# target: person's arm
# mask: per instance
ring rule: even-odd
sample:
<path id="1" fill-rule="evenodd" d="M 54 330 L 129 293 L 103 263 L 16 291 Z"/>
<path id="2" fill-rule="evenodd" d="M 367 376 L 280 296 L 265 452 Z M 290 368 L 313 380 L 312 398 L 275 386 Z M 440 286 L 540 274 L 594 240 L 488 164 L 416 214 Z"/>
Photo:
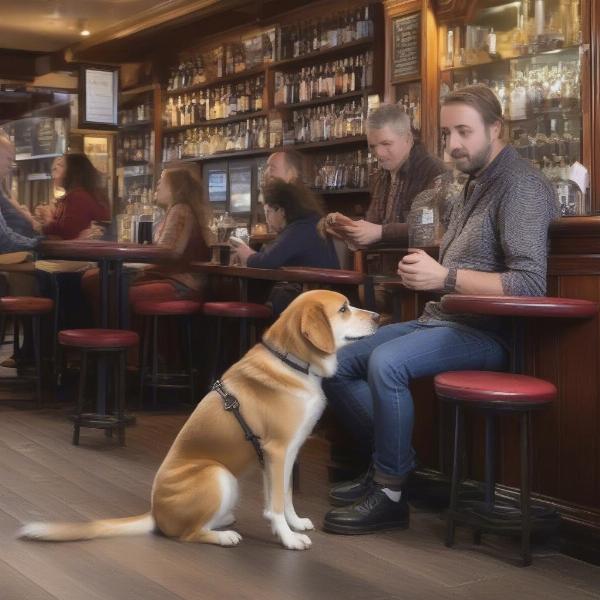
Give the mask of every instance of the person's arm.
<path id="1" fill-rule="evenodd" d="M 36 237 L 29 238 L 21 235 L 15 232 L 7 226 L 6 222 L 1 212 L 0 213 L 0 253 L 6 253 L 19 251 L 30 250 L 36 247 L 40 239 Z"/>
<path id="2" fill-rule="evenodd" d="M 498 226 L 507 269 L 501 275 L 502 290 L 504 295 L 529 296 L 540 296 L 546 293 L 547 254 L 548 250 L 548 232 L 551 222 L 559 216 L 558 201 L 554 189 L 548 181 L 539 177 L 521 179 L 510 192 L 510 197 L 501 205 L 498 216 Z"/>
<path id="3" fill-rule="evenodd" d="M 558 207 L 555 194 L 551 186 L 540 180 L 530 178 L 516 185 L 498 212 L 498 226 L 505 260 L 506 270 L 500 273 L 492 273 L 463 269 L 456 270 L 455 292 L 461 294 L 484 295 L 536 296 L 544 295 L 546 290 L 547 248 L 548 229 L 552 220 L 558 216 Z M 398 267 L 398 273 L 406 287 L 417 290 L 443 290 L 450 270 L 440 264 L 422 250 L 418 249 L 403 258 Z"/>
<path id="4" fill-rule="evenodd" d="M 177 204 L 170 208 L 165 218 L 165 222 L 155 244 L 170 248 L 174 253 L 180 256 L 184 253 L 189 242 L 193 229 L 193 221 L 195 217 L 190 207 L 184 204 Z"/>
<path id="5" fill-rule="evenodd" d="M 285 265 L 297 254 L 303 243 L 301 228 L 296 229 L 292 224 L 285 229 L 271 244 L 261 249 L 261 251 L 249 256 L 246 263 L 248 267 L 271 269 L 275 269 Z"/>

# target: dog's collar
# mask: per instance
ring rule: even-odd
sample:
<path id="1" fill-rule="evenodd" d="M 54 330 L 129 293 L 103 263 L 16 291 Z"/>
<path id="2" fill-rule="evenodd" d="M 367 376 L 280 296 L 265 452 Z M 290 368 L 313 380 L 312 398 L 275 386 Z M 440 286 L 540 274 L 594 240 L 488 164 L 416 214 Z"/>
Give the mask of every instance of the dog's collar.
<path id="1" fill-rule="evenodd" d="M 304 374 L 309 374 L 310 363 L 302 361 L 292 354 L 290 353 L 282 353 L 277 350 L 269 345 L 263 340 L 261 340 L 262 345 L 283 362 L 294 369 L 303 373 Z"/>

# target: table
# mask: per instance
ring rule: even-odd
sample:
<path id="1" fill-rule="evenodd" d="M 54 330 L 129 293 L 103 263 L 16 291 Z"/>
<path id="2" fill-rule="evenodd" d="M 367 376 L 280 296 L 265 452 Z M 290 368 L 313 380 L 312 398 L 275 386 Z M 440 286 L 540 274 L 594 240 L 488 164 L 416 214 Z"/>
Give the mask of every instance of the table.
<path id="1" fill-rule="evenodd" d="M 109 277 L 111 270 L 114 274 L 114 292 L 117 299 L 117 309 L 114 322 L 110 324 L 116 329 L 127 328 L 128 316 L 128 299 L 127 286 L 122 275 L 122 267 L 125 262 L 161 263 L 177 259 L 177 255 L 168 248 L 151 245 L 144 245 L 97 240 L 45 240 L 39 243 L 37 250 L 39 256 L 48 259 L 75 260 L 86 260 L 98 262 L 99 270 L 101 296 L 100 300 L 101 328 L 109 328 Z M 106 364 L 104 359 L 99 359 L 98 368 L 98 376 L 97 413 L 101 415 L 106 414 Z"/>
<path id="2" fill-rule="evenodd" d="M 251 279 L 278 282 L 286 282 L 306 284 L 317 284 L 341 286 L 354 286 L 365 285 L 365 305 L 369 308 L 374 308 L 374 301 L 371 277 L 361 272 L 337 269 L 326 269 L 307 267 L 283 267 L 276 269 L 266 269 L 229 265 L 222 265 L 210 262 L 190 262 L 192 270 L 209 275 L 238 278 L 240 287 L 240 301 L 247 301 L 247 281 Z"/>
<path id="3" fill-rule="evenodd" d="M 48 259 L 75 260 L 86 260 L 98 262 L 101 294 L 100 302 L 101 328 L 109 328 L 109 304 L 108 300 L 109 286 L 109 275 L 112 270 L 114 274 L 114 289 L 118 305 L 116 320 L 113 324 L 116 328 L 122 328 L 126 326 L 127 320 L 127 286 L 123 283 L 122 268 L 124 262 L 153 263 L 169 262 L 177 259 L 177 255 L 168 248 L 152 245 L 143 245 L 132 243 L 122 243 L 98 240 L 45 240 L 40 243 L 37 250 L 39 256 Z"/>

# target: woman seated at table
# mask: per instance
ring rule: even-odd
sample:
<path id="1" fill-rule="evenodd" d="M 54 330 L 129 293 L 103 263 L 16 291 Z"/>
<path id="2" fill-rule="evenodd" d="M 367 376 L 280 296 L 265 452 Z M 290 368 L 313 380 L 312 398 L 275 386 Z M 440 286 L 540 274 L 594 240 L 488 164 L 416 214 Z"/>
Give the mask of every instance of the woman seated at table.
<path id="1" fill-rule="evenodd" d="M 284 266 L 294 266 L 339 269 L 339 261 L 332 240 L 320 237 L 316 226 L 324 213 L 320 200 L 304 186 L 296 183 L 287 183 L 280 179 L 273 179 L 263 190 L 265 217 L 270 230 L 278 234 L 273 242 L 256 252 L 240 241 L 232 241 L 234 257 L 241 264 L 248 267 L 274 269 Z M 273 307 L 274 312 L 277 316 L 301 290 L 300 286 L 295 284 L 287 284 L 274 286 L 269 300 Z"/>
<path id="2" fill-rule="evenodd" d="M 131 305 L 140 300 L 169 300 L 200 297 L 205 278 L 200 274 L 190 272 L 188 265 L 191 260 L 208 260 L 211 235 L 208 225 L 210 218 L 210 208 L 204 197 L 201 181 L 189 168 L 164 169 L 158 184 L 156 195 L 157 203 L 166 209 L 166 213 L 162 221 L 154 228 L 153 244 L 170 248 L 180 258 L 176 261 L 163 265 L 145 265 L 135 269 L 130 280 L 129 297 Z M 99 299 L 99 287 L 98 268 L 84 273 L 82 284 L 88 298 Z M 99 306 L 97 301 L 91 305 Z"/>
<path id="3" fill-rule="evenodd" d="M 201 294 L 205 279 L 202 274 L 190 272 L 189 267 L 190 261 L 201 261 L 209 259 L 212 236 L 209 226 L 211 211 L 204 194 L 200 178 L 188 168 L 183 167 L 164 170 L 158 183 L 156 194 L 157 203 L 167 211 L 161 223 L 155 229 L 153 236 L 153 244 L 168 247 L 179 256 L 179 261 L 162 265 L 147 265 L 134 279 L 130 288 L 130 302 L 134 304 L 137 300 L 152 298 L 176 299 L 197 297 Z"/>
<path id="4" fill-rule="evenodd" d="M 93 221 L 104 221 L 110 219 L 110 213 L 108 204 L 101 190 L 100 181 L 100 175 L 85 154 L 72 154 L 64 155 L 56 159 L 52 167 L 52 176 L 54 185 L 65 189 L 65 196 L 57 202 L 56 207 L 52 210 L 41 210 L 37 212 L 42 222 L 41 231 L 47 236 L 60 239 L 70 240 L 79 237 L 82 232 L 90 227 Z"/>

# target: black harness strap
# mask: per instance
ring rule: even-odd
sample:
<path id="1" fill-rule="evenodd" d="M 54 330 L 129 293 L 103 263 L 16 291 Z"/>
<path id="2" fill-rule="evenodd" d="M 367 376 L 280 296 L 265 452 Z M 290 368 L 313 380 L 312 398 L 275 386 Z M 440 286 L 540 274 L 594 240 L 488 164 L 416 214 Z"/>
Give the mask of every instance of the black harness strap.
<path id="1" fill-rule="evenodd" d="M 240 404 L 237 398 L 225 389 L 222 382 L 220 380 L 216 380 L 212 386 L 212 390 L 216 391 L 220 395 L 223 400 L 223 405 L 225 410 L 233 413 L 244 433 L 246 440 L 251 442 L 257 455 L 259 461 L 262 467 L 264 467 L 264 454 L 260 442 L 260 438 L 256 436 L 240 413 Z"/>

